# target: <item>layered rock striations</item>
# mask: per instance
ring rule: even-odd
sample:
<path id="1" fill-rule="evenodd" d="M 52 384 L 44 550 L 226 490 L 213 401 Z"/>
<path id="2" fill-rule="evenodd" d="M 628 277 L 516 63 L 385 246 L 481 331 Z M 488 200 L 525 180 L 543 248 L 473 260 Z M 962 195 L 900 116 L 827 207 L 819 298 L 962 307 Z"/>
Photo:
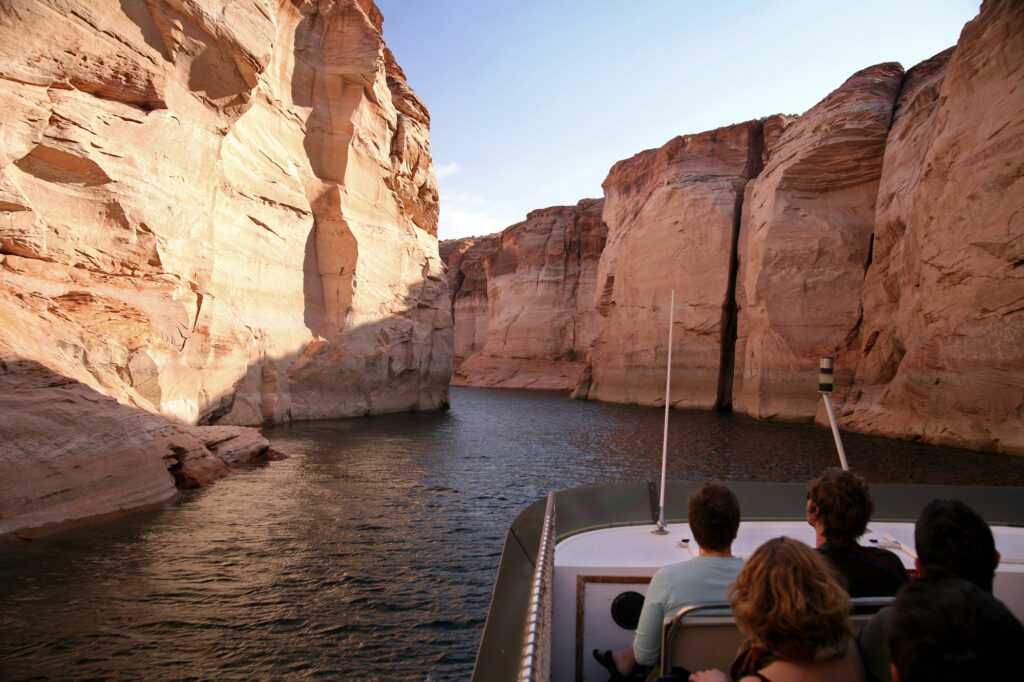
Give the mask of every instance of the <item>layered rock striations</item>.
<path id="1" fill-rule="evenodd" d="M 1024 7 L 1018 1 L 985 1 L 977 18 L 966 26 L 956 46 L 904 72 L 899 64 L 882 64 L 862 70 L 801 117 L 777 116 L 676 139 L 613 166 L 604 184 L 607 240 L 597 273 L 595 305 L 602 317 L 575 395 L 599 400 L 660 405 L 664 399 L 670 292 L 675 291 L 671 404 L 677 407 L 732 409 L 764 419 L 810 422 L 826 419 L 816 388 L 819 356 L 836 356 L 836 394 L 832 397 L 842 427 L 868 433 L 976 449 L 1024 454 L 1024 183 Z M 481 349 L 481 312 L 524 293 L 489 277 L 493 256 L 481 257 L 468 250 L 459 277 L 489 285 L 464 294 L 463 309 L 474 306 L 475 330 L 462 336 L 467 356 Z M 500 328 L 513 334 L 509 316 Z"/>
<path id="2" fill-rule="evenodd" d="M 1024 453 L 1024 151 L 1024 6 L 1017 1 L 985 2 L 978 17 L 966 25 L 955 48 L 910 70 L 897 108 L 885 155 L 875 223 L 874 253 L 863 291 L 863 323 L 843 357 L 853 385 L 839 405 L 839 421 L 846 429 L 983 450 Z"/>
<path id="3" fill-rule="evenodd" d="M 818 396 L 812 389 L 819 356 L 833 353 L 856 330 L 860 316 L 860 294 L 870 255 L 875 203 L 892 112 L 904 76 L 899 64 L 882 64 L 854 74 L 838 89 L 787 127 L 779 138 L 762 173 L 752 183 L 746 198 L 740 268 L 737 277 L 738 331 L 733 408 L 756 417 L 807 421 L 814 412 Z"/>
<path id="4" fill-rule="evenodd" d="M 456 371 L 466 359 L 482 349 L 487 339 L 488 305 L 488 274 L 485 264 L 486 258 L 499 250 L 501 243 L 501 234 L 444 241 L 439 244 L 439 252 L 446 265 L 453 312 L 454 330 L 453 337 L 453 367 Z"/>
<path id="5" fill-rule="evenodd" d="M 593 305 L 598 263 L 607 234 L 602 217 L 602 200 L 586 199 L 573 206 L 552 207 L 531 212 L 524 221 L 508 228 L 498 235 L 441 244 L 454 296 L 456 361 L 453 383 L 466 385 L 567 390 L 577 385 L 586 366 L 586 352 L 597 332 L 599 316 Z"/>
<path id="6" fill-rule="evenodd" d="M 752 121 L 700 134 L 677 137 L 658 149 L 646 151 L 613 166 L 603 185 L 605 192 L 604 218 L 610 234 L 600 262 L 595 303 L 603 318 L 592 349 L 590 381 L 577 388 L 576 396 L 615 402 L 655 404 L 664 403 L 670 293 L 675 290 L 671 404 L 681 408 L 711 408 L 728 401 L 729 382 L 722 382 L 731 370 L 731 352 L 722 353 L 734 314 L 731 305 L 733 275 L 743 192 L 747 183 L 761 168 L 764 141 L 762 121 Z"/>
<path id="7" fill-rule="evenodd" d="M 451 358 L 451 311 L 436 239 L 438 196 L 429 148 L 429 115 L 381 40 L 382 17 L 371 0 L 252 2 L 129 0 L 23 0 L 4 7 L 0 36 L 0 344 L 14 391 L 56 390 L 18 381 L 22 367 L 38 365 L 124 405 L 183 424 L 254 425 L 447 405 Z M 18 466 L 11 459 L 42 457 L 56 470 L 75 469 L 73 487 L 90 490 L 86 476 L 112 476 L 109 466 L 78 453 L 73 439 L 42 454 L 0 445 L 0 467 Z M 24 416 L 14 400 L 3 416 L 4 428 L 16 428 Z M 160 459 L 167 449 L 150 438 Z"/>

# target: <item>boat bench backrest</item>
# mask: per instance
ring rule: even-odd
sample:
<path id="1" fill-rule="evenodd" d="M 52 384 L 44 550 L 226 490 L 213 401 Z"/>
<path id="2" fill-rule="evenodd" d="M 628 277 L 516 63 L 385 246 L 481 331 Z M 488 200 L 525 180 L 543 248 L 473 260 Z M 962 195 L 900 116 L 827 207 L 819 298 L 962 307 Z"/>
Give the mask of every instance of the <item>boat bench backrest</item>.
<path id="1" fill-rule="evenodd" d="M 674 667 L 682 667 L 692 672 L 712 668 L 728 671 L 740 644 L 747 638 L 738 629 L 727 602 L 689 606 L 683 608 L 673 616 L 665 619 L 663 625 L 662 652 L 662 671 L 667 674 Z"/>
<path id="2" fill-rule="evenodd" d="M 692 672 L 712 668 L 729 671 L 740 644 L 747 638 L 738 628 L 726 602 L 684 607 L 672 617 L 666 618 L 663 623 L 662 652 L 662 671 L 667 674 L 674 667 L 682 667 Z M 858 632 L 877 610 L 892 603 L 893 597 L 861 598 L 851 600 L 856 611 L 851 616 L 851 627 L 854 633 Z"/>

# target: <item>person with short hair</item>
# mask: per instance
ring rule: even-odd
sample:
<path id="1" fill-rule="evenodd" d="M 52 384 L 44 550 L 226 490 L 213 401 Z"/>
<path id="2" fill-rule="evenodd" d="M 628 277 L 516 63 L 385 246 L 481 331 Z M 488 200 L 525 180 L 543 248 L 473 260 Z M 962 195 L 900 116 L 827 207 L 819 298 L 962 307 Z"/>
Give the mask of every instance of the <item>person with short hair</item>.
<path id="1" fill-rule="evenodd" d="M 891 596 L 910 579 L 900 558 L 887 549 L 859 545 L 858 539 L 865 533 L 874 508 L 866 480 L 853 472 L 831 467 L 809 485 L 806 510 L 807 522 L 815 529 L 817 549 L 840 574 L 851 597 L 868 597 Z"/>
<path id="2" fill-rule="evenodd" d="M 915 525 L 914 540 L 918 556 L 914 561 L 921 580 L 931 580 L 949 576 L 966 579 L 988 593 L 992 592 L 995 572 L 1000 559 L 991 529 L 980 515 L 960 500 L 935 499 L 924 507 Z M 863 627 L 857 638 L 869 677 L 878 682 L 892 682 L 888 636 L 893 608 L 886 607 L 873 616 Z"/>
<path id="3" fill-rule="evenodd" d="M 1011 680 L 1020 675 L 1019 651 L 1024 650 L 1024 628 L 1005 605 L 977 585 L 961 578 L 948 576 L 940 579 L 915 581 L 902 588 L 897 596 L 889 626 L 888 639 L 892 660 L 891 671 L 893 682 L 950 682 L 968 680 Z"/>
<path id="4" fill-rule="evenodd" d="M 969 580 L 988 592 L 992 593 L 995 572 L 1000 560 L 991 529 L 981 516 L 962 501 L 936 499 L 925 506 L 915 525 L 914 539 L 917 553 L 916 566 L 921 575 L 935 575 L 938 570 Z"/>
<path id="5" fill-rule="evenodd" d="M 719 670 L 700 671 L 689 675 L 690 682 L 730 682 L 734 679 L 743 682 L 863 682 L 866 678 L 850 627 L 850 598 L 825 559 L 818 552 L 801 542 L 787 537 L 779 537 L 762 544 L 747 561 L 731 591 L 730 601 L 737 627 L 751 638 L 740 648 L 731 670 L 731 677 Z"/>
<path id="6" fill-rule="evenodd" d="M 726 600 L 728 586 L 735 580 L 743 565 L 743 560 L 733 556 L 731 550 L 740 522 L 740 504 L 734 492 L 722 484 L 706 482 L 688 499 L 687 512 L 689 525 L 699 549 L 698 557 L 661 567 L 651 579 L 640 614 L 633 644 L 625 649 L 614 651 L 593 649 L 593 655 L 610 673 L 624 677 L 632 675 L 639 665 L 646 666 L 657 664 L 660 658 L 663 619 L 690 605 Z"/>

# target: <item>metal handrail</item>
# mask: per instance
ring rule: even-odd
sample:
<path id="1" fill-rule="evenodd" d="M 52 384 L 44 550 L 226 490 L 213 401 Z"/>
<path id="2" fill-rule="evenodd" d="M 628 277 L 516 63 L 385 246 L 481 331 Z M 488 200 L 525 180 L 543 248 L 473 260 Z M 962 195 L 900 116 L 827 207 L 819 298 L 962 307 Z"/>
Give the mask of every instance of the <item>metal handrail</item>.
<path id="1" fill-rule="evenodd" d="M 543 528 L 536 561 L 530 597 L 526 630 L 524 636 L 522 662 L 519 677 L 520 682 L 547 682 L 550 677 L 550 663 L 552 604 L 552 585 L 554 561 L 555 492 L 550 492 L 548 496 Z"/>

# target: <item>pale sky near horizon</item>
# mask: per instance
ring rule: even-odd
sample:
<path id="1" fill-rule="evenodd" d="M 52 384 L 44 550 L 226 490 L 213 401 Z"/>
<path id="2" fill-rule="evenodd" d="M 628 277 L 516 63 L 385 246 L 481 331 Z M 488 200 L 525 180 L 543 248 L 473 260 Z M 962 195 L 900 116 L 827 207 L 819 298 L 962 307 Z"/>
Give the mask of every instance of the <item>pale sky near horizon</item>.
<path id="1" fill-rule="evenodd" d="M 907 69 L 955 44 L 964 24 L 978 14 L 979 0 L 783 0 L 702 2 L 681 0 L 375 0 L 384 17 L 383 36 L 411 85 L 431 112 L 431 148 L 440 191 L 439 239 L 491 234 L 523 220 L 531 210 L 602 196 L 601 184 L 613 164 L 646 149 L 659 147 L 677 135 L 692 134 L 777 113 L 802 114 L 859 70 L 881 62 L 898 61 Z"/>

